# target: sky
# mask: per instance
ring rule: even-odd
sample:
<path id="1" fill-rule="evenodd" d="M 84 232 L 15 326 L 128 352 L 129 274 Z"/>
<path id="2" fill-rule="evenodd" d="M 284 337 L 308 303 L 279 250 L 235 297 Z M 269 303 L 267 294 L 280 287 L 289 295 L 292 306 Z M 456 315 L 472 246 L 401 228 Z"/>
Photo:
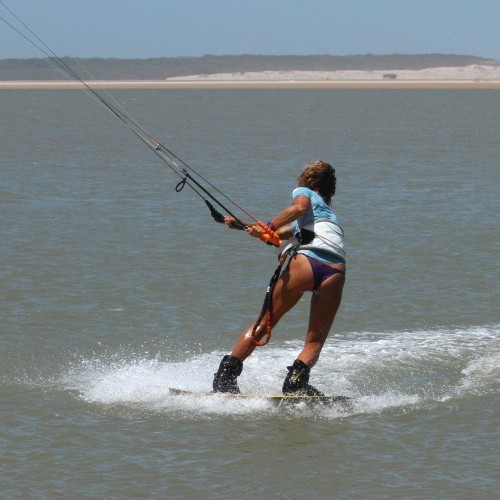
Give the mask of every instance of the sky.
<path id="1" fill-rule="evenodd" d="M 0 16 L 10 22 L 12 18 L 1 3 L 6 5 L 59 56 L 115 58 L 146 58 L 215 55 L 315 55 L 414 54 L 435 53 L 469 55 L 500 60 L 500 0 L 0 0 Z M 35 48 L 0 20 L 0 59 L 43 57 Z"/>

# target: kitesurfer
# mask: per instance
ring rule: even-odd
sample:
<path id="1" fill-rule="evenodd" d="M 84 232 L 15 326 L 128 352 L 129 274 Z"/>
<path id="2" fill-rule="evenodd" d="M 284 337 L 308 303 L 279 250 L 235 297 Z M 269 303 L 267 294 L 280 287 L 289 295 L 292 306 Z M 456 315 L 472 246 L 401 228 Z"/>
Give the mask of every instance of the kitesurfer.
<path id="1" fill-rule="evenodd" d="M 292 191 L 292 203 L 267 223 L 267 227 L 274 232 L 283 240 L 288 240 L 283 246 L 289 257 L 288 263 L 274 285 L 272 292 L 272 302 L 271 328 L 276 325 L 283 315 L 296 305 L 305 292 L 312 292 L 308 327 L 303 348 L 288 370 L 282 389 L 282 393 L 313 396 L 324 395 L 309 383 L 309 372 L 318 359 L 340 305 L 346 270 L 346 253 L 344 247 L 343 232 L 338 219 L 331 208 L 331 200 L 335 193 L 336 179 L 334 168 L 326 162 L 318 161 L 307 166 L 298 177 L 298 187 Z M 252 353 L 259 341 L 266 333 L 266 319 L 262 317 L 260 323 L 255 323 L 241 334 L 230 355 L 224 356 L 213 381 L 213 392 L 240 393 L 236 378 L 242 373 L 244 360 Z M 264 231 L 263 224 L 244 224 L 251 235 L 260 239 Z M 242 225 L 229 216 L 224 221 L 229 228 L 240 229 Z"/>

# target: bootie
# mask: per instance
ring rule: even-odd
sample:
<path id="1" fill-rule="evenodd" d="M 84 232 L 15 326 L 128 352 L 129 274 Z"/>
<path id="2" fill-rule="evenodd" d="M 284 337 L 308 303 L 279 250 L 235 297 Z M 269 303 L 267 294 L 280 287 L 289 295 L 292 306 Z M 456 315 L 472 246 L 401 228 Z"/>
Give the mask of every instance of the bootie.
<path id="1" fill-rule="evenodd" d="M 324 396 L 324 394 L 314 387 L 309 384 L 310 367 L 298 359 L 294 361 L 292 366 L 287 367 L 289 371 L 284 381 L 282 391 L 284 395 L 295 395 L 318 396 Z"/>
<path id="2" fill-rule="evenodd" d="M 241 374 L 243 367 L 243 363 L 238 359 L 230 355 L 227 355 L 223 357 L 218 370 L 214 375 L 213 386 L 213 392 L 234 393 L 236 394 L 240 392 L 237 382 L 237 377 Z"/>

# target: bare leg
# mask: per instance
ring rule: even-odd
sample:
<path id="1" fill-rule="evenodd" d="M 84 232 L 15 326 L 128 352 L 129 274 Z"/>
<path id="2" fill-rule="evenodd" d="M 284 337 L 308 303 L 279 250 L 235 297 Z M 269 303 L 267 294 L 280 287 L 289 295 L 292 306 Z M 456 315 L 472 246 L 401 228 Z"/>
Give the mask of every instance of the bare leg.
<path id="1" fill-rule="evenodd" d="M 273 294 L 273 306 L 272 327 L 274 327 L 283 316 L 287 312 L 299 301 L 305 291 L 312 290 L 313 284 L 313 278 L 311 266 L 305 256 L 299 254 L 293 256 L 286 271 L 282 275 L 275 286 Z M 252 340 L 251 333 L 254 325 L 252 324 L 249 329 L 241 334 L 233 349 L 231 355 L 243 361 L 252 353 L 256 346 Z M 265 335 L 265 320 L 257 327 L 256 336 L 259 341 Z"/>
<path id="2" fill-rule="evenodd" d="M 335 274 L 325 280 L 315 292 L 312 297 L 311 302 L 309 324 L 307 335 L 306 334 L 304 348 L 297 358 L 311 368 L 318 360 L 320 353 L 328 335 L 341 302 L 342 294 L 345 278 L 344 274 Z"/>
<path id="3" fill-rule="evenodd" d="M 345 279 L 344 274 L 339 273 L 331 276 L 324 281 L 314 293 L 311 301 L 308 331 L 305 340 L 304 348 L 289 370 L 282 389 L 284 394 L 303 393 L 307 395 L 323 395 L 320 391 L 308 384 L 310 368 L 316 363 L 328 334 L 340 304 Z M 276 325 L 284 314 L 290 310 L 300 299 L 304 292 L 313 290 L 314 281 L 312 268 L 308 258 L 303 255 L 297 254 L 292 257 L 287 268 L 277 282 L 273 291 L 273 303 L 272 328 Z M 253 324 L 249 329 L 242 333 L 236 343 L 230 356 L 224 356 L 218 371 L 214 377 L 213 388 L 214 392 L 231 392 L 240 393 L 236 379 L 241 372 L 243 366 L 242 362 L 252 353 L 256 346 L 252 338 Z M 263 318 L 255 333 L 256 340 L 261 340 L 266 333 L 266 324 L 267 318 Z"/>

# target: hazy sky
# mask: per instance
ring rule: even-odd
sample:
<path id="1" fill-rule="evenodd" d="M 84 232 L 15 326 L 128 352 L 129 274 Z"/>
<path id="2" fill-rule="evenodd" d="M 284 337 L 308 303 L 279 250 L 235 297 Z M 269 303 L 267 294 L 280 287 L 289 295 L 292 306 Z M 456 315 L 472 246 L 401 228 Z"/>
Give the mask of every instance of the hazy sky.
<path id="1" fill-rule="evenodd" d="M 242 54 L 293 55 L 328 54 L 336 55 L 445 53 L 480 56 L 500 60 L 500 0 L 1 0 L 11 9 L 60 56 L 137 58 Z M 44 57 L 35 49 L 0 21 L 0 58 Z M 0 3 L 0 16 L 11 18 Z"/>

